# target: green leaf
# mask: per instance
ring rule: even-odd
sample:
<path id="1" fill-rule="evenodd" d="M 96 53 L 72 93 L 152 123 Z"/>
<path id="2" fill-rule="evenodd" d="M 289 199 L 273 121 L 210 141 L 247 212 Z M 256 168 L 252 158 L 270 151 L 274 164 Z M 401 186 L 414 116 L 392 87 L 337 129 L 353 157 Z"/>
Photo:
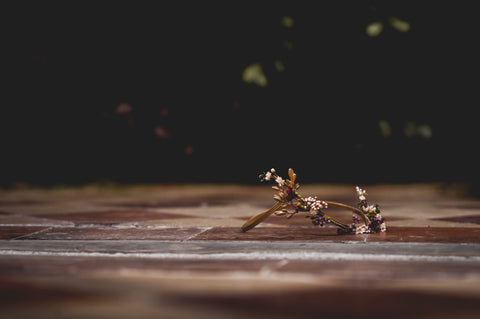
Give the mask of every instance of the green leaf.
<path id="1" fill-rule="evenodd" d="M 383 30 L 383 23 L 378 21 L 370 23 L 366 27 L 366 34 L 371 37 L 375 37 L 379 35 Z"/>
<path id="2" fill-rule="evenodd" d="M 255 63 L 247 66 L 244 70 L 242 76 L 243 81 L 247 83 L 253 83 L 261 87 L 266 87 L 268 83 L 267 79 L 263 71 L 260 63 Z"/>
<path id="3" fill-rule="evenodd" d="M 391 26 L 395 29 L 400 32 L 408 32 L 410 29 L 410 25 L 407 21 L 401 20 L 395 17 L 390 17 L 388 20 Z"/>
<path id="4" fill-rule="evenodd" d="M 388 121 L 384 120 L 380 120 L 378 124 L 381 133 L 384 138 L 387 138 L 391 136 L 391 132 L 392 130 L 390 125 Z"/>
<path id="5" fill-rule="evenodd" d="M 281 23 L 284 27 L 288 28 L 292 28 L 294 24 L 294 21 L 292 17 L 288 16 L 283 16 L 285 17 L 282 17 Z"/>
<path id="6" fill-rule="evenodd" d="M 274 61 L 274 63 L 275 67 L 278 72 L 282 72 L 285 71 L 285 67 L 282 61 L 277 59 L 277 60 Z"/>

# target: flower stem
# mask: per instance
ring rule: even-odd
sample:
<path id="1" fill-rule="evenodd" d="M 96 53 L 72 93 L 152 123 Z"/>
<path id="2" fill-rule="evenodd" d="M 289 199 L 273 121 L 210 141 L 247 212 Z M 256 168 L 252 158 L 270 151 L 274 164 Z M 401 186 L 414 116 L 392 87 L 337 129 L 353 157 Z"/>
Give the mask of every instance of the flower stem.
<path id="1" fill-rule="evenodd" d="M 357 208 L 344 204 L 336 202 L 328 201 L 326 201 L 329 207 L 334 207 L 341 208 L 345 209 L 350 210 L 354 213 L 360 216 L 363 220 L 366 226 L 370 224 L 370 220 L 367 217 L 362 211 Z"/>
<path id="2" fill-rule="evenodd" d="M 242 227 L 242 231 L 245 232 L 249 230 L 254 228 L 257 225 L 262 222 L 267 218 L 272 215 L 272 214 L 283 206 L 283 203 L 279 202 L 277 202 L 272 208 L 249 219 Z"/>

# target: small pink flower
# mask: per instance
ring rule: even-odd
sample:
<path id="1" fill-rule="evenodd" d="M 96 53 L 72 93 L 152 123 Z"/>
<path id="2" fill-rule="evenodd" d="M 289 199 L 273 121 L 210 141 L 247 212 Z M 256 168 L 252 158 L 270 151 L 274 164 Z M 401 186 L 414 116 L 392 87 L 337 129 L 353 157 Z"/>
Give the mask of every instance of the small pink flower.
<path id="1" fill-rule="evenodd" d="M 133 107 L 128 103 L 120 103 L 115 109 L 115 114 L 120 115 L 127 115 L 131 113 L 133 109 Z"/>
<path id="2" fill-rule="evenodd" d="M 157 138 L 162 139 L 168 139 L 170 138 L 170 134 L 168 130 L 164 127 L 159 125 L 155 127 L 154 128 L 154 134 Z"/>

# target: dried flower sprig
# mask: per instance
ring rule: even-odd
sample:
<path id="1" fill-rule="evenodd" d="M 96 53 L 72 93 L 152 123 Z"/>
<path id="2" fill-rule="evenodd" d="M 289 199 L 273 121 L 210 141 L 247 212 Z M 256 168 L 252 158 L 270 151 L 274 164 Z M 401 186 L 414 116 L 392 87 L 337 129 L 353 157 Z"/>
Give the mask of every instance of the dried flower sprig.
<path id="1" fill-rule="evenodd" d="M 273 214 L 290 218 L 300 212 L 310 212 L 308 216 L 314 225 L 324 226 L 326 223 L 336 225 L 340 234 L 351 234 L 374 233 L 386 231 L 386 226 L 384 218 L 380 215 L 380 210 L 378 205 L 367 205 L 367 192 L 357 186 L 356 190 L 359 200 L 356 208 L 345 204 L 329 201 L 320 200 L 316 197 L 310 197 L 304 198 L 298 193 L 299 185 L 296 181 L 296 175 L 291 167 L 288 171 L 289 179 L 284 179 L 276 173 L 276 171 L 273 167 L 271 170 L 258 176 L 261 181 L 275 181 L 276 185 L 271 187 L 278 192 L 272 197 L 277 201 L 270 209 L 251 218 L 242 226 L 242 230 L 245 232 L 255 227 Z M 329 207 L 333 207 L 345 209 L 353 212 L 353 222 L 349 224 L 344 223 L 322 212 Z"/>

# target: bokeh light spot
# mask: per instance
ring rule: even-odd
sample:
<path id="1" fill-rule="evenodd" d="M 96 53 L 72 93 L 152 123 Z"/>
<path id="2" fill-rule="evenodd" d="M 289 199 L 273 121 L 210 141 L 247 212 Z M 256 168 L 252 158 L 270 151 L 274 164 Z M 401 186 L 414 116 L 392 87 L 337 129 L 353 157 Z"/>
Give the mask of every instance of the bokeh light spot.
<path id="1" fill-rule="evenodd" d="M 390 17 L 389 20 L 390 25 L 395 29 L 400 32 L 408 32 L 410 29 L 410 24 L 407 22 L 403 20 L 401 20 L 395 17 Z"/>
<path id="2" fill-rule="evenodd" d="M 282 25 L 287 28 L 292 28 L 294 24 L 294 21 L 292 17 L 288 16 L 284 16 L 281 21 Z"/>
<path id="3" fill-rule="evenodd" d="M 365 30 L 367 35 L 371 37 L 375 37 L 379 35 L 383 30 L 383 23 L 382 23 L 378 21 L 377 22 L 373 22 L 367 25 L 366 30 Z"/>
<path id="4" fill-rule="evenodd" d="M 242 78 L 244 82 L 249 83 L 253 83 L 261 87 L 266 87 L 268 83 L 267 79 L 263 71 L 260 63 L 255 63 L 246 67 L 243 72 Z"/>

